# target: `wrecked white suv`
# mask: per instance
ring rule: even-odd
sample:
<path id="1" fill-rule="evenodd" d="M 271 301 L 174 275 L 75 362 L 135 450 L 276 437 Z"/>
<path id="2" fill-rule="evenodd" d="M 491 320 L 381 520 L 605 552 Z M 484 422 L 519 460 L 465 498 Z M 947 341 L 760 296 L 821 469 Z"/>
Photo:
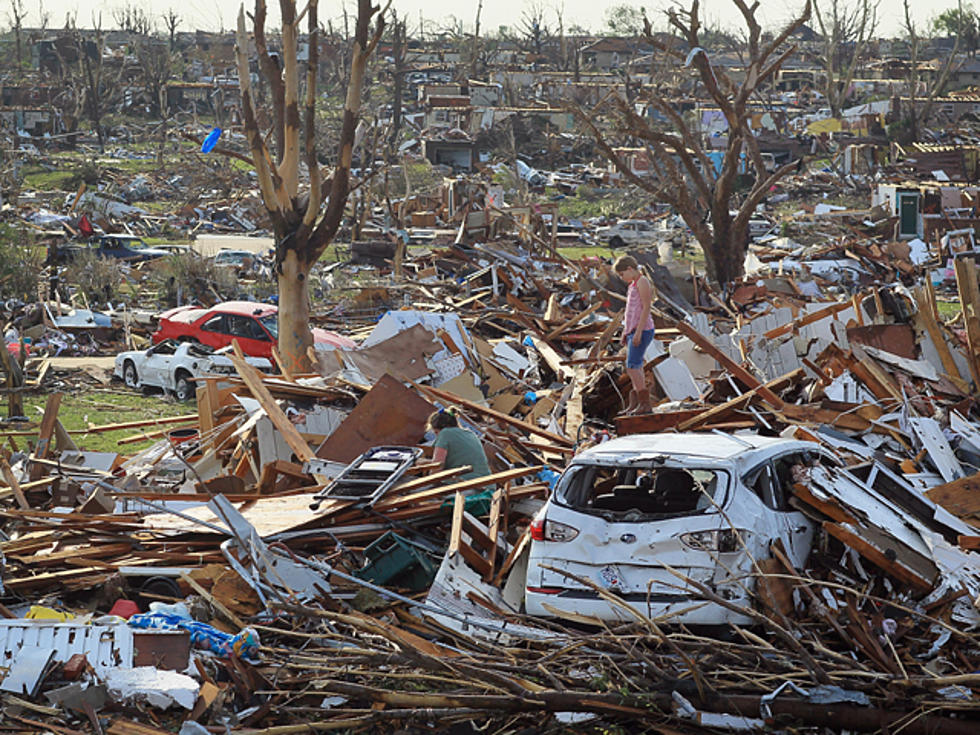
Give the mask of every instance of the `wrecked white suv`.
<path id="1" fill-rule="evenodd" d="M 746 608 L 752 605 L 754 562 L 771 557 L 770 544 L 779 538 L 790 559 L 801 569 L 809 553 L 816 527 L 807 517 L 789 506 L 790 489 L 805 467 L 818 463 L 839 463 L 816 444 L 779 438 L 720 434 L 631 435 L 603 443 L 576 456 L 559 480 L 553 494 L 533 521 L 525 599 L 526 611 L 532 615 L 554 617 L 564 612 L 607 620 L 629 620 L 629 612 L 603 598 L 581 579 L 612 592 L 647 617 L 671 616 L 667 622 L 710 625 L 750 623 L 748 617 L 706 599 L 682 578 L 693 579 L 723 598 Z"/>

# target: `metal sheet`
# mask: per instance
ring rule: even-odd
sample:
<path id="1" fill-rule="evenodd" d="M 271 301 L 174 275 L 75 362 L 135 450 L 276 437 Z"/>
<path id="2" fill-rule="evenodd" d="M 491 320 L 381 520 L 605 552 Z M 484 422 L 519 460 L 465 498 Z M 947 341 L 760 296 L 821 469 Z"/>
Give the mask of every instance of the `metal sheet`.
<path id="1" fill-rule="evenodd" d="M 55 648 L 23 645 L 13 656 L 6 665 L 7 671 L 0 685 L 0 690 L 30 697 L 34 695 L 56 652 Z"/>
<path id="2" fill-rule="evenodd" d="M 54 660 L 64 662 L 75 654 L 84 654 L 97 673 L 102 675 L 111 668 L 132 666 L 133 654 L 133 631 L 126 625 L 100 626 L 44 621 L 18 620 L 0 620 L 0 658 L 6 666 L 17 659 L 21 650 L 26 647 L 52 649 Z"/>
<path id="3" fill-rule="evenodd" d="M 941 426 L 935 419 L 920 417 L 909 417 L 908 422 L 927 452 L 929 457 L 945 481 L 950 482 L 966 475 L 944 434 Z"/>

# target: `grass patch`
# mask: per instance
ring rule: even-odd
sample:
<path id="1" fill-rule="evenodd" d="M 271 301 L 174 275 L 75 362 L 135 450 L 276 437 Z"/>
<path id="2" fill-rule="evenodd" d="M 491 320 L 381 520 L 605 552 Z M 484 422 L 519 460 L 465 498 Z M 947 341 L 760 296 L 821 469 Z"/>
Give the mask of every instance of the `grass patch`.
<path id="1" fill-rule="evenodd" d="M 180 403 L 156 393 L 145 396 L 136 391 L 129 391 L 120 384 L 117 389 L 91 390 L 76 395 L 64 394 L 58 414 L 59 419 L 67 431 L 87 430 L 89 423 L 99 426 L 123 422 L 151 420 L 194 413 L 196 409 L 195 403 Z M 153 425 L 142 428 L 100 433 L 70 434 L 76 445 L 82 450 L 102 452 L 114 452 L 130 455 L 155 443 L 157 439 L 119 446 L 117 440 L 136 434 L 157 430 Z M 24 412 L 33 421 L 40 422 L 47 399 L 47 394 L 29 394 L 24 397 Z"/>
<path id="2" fill-rule="evenodd" d="M 72 169 L 49 170 L 44 167 L 33 166 L 24 168 L 23 182 L 26 187 L 41 191 L 56 191 L 72 188 L 69 184 L 76 176 L 76 171 Z"/>
<path id="3" fill-rule="evenodd" d="M 588 257 L 596 257 L 606 259 L 614 259 L 619 256 L 614 250 L 607 246 L 558 246 L 559 253 L 570 260 L 578 260 Z"/>
<path id="4" fill-rule="evenodd" d="M 947 301 L 937 300 L 937 310 L 940 317 L 944 320 L 949 320 L 958 316 L 961 311 L 961 305 L 958 300 L 952 301 Z"/>

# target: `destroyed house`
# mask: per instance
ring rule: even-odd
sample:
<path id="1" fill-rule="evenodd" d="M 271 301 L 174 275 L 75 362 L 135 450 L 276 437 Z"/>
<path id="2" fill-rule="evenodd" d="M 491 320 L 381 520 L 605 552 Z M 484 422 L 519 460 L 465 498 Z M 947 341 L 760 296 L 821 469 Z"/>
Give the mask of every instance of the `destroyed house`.
<path id="1" fill-rule="evenodd" d="M 782 92 L 793 91 L 798 91 L 805 88 L 816 88 L 823 84 L 824 76 L 821 70 L 801 68 L 802 69 L 780 69 L 776 72 L 775 81 L 775 89 Z"/>
<path id="2" fill-rule="evenodd" d="M 602 38 L 579 50 L 582 67 L 597 69 L 606 71 L 619 68 L 626 64 L 631 58 L 642 55 L 650 54 L 653 50 L 648 42 L 641 39 L 613 38 Z"/>
<path id="3" fill-rule="evenodd" d="M 872 206 L 885 206 L 890 214 L 898 218 L 896 235 L 900 239 L 920 238 L 930 243 L 950 231 L 980 226 L 977 207 L 980 202 L 980 186 L 964 184 L 910 181 L 901 183 L 878 184 L 872 191 Z"/>
<path id="4" fill-rule="evenodd" d="M 462 130 L 469 130 L 471 117 L 473 109 L 470 104 L 468 96 L 444 96 L 442 97 L 429 97 L 425 111 L 425 127 L 458 128 Z"/>
<path id="5" fill-rule="evenodd" d="M 431 133 L 422 139 L 423 156 L 433 164 L 446 165 L 458 170 L 471 171 L 476 161 L 476 144 L 471 138 L 460 131 L 453 130 L 441 135 Z M 451 136 L 450 132 L 457 133 Z"/>
<path id="6" fill-rule="evenodd" d="M 23 131 L 33 136 L 43 136 L 47 134 L 55 134 L 60 132 L 56 112 L 50 108 L 12 107 L 0 106 L 0 129 L 11 131 Z"/>
<path id="7" fill-rule="evenodd" d="M 186 110 L 193 109 L 200 113 L 206 113 L 215 114 L 219 108 L 228 111 L 237 109 L 239 102 L 240 91 L 237 79 L 220 78 L 212 82 L 168 82 L 166 86 L 166 97 L 168 110 Z"/>
<path id="8" fill-rule="evenodd" d="M 980 162 L 980 146 L 957 145 L 953 146 L 922 143 L 912 143 L 906 149 L 906 163 L 910 165 L 915 175 L 922 178 L 932 177 L 941 181 L 948 180 L 965 182 L 976 181 L 978 177 L 978 162 Z"/>

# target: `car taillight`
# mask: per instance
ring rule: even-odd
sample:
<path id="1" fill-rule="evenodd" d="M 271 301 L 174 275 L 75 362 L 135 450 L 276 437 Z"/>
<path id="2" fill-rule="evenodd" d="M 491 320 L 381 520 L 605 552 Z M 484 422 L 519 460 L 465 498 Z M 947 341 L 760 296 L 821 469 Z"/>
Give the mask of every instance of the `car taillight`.
<path id="1" fill-rule="evenodd" d="M 530 526 L 532 540 L 538 541 L 561 542 L 567 542 L 573 540 L 579 533 L 578 529 L 566 524 L 549 520 L 545 518 L 542 518 L 533 520 Z"/>
<path id="2" fill-rule="evenodd" d="M 544 532 L 545 518 L 535 518 L 530 525 L 531 538 L 535 541 L 545 541 Z"/>
<path id="3" fill-rule="evenodd" d="M 720 553 L 728 553 L 736 551 L 741 547 L 747 534 L 746 530 L 730 529 L 695 532 L 682 534 L 679 538 L 682 543 L 692 549 Z"/>
<path id="4" fill-rule="evenodd" d="M 525 589 L 529 592 L 541 594 L 556 595 L 561 593 L 566 590 L 561 588 L 545 587 L 533 587 L 529 586 Z"/>

